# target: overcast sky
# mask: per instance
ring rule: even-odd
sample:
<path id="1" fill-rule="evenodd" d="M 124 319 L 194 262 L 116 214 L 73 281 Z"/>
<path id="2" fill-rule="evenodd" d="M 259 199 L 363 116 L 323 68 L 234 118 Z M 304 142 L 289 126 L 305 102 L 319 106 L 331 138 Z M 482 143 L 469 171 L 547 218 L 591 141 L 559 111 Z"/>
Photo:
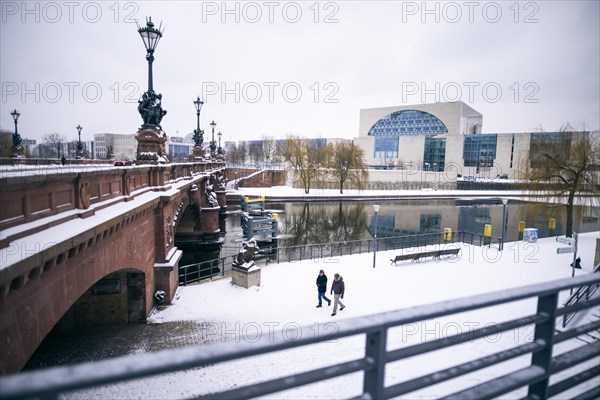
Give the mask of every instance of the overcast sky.
<path id="1" fill-rule="evenodd" d="M 594 1 L 453 2 L 365 1 L 165 2 L 161 1 L 105 2 L 38 2 L 2 1 L 0 72 L 2 87 L 0 127 L 13 131 L 12 109 L 20 110 L 19 131 L 23 137 L 39 139 L 46 133 L 58 132 L 73 140 L 77 136 L 76 125 L 81 124 L 84 141 L 100 132 L 135 133 L 143 121 L 137 111 L 137 100 L 147 88 L 146 53 L 134 20 L 144 26 L 147 15 L 166 29 L 155 52 L 154 89 L 163 95 L 163 106 L 168 112 L 161 123 L 167 135 L 186 135 L 197 126 L 193 100 L 199 95 L 207 101 L 201 112 L 201 127 L 208 133 L 213 119 L 224 140 L 258 139 L 264 136 L 281 137 L 288 135 L 352 138 L 358 136 L 359 110 L 365 108 L 461 100 L 484 114 L 483 131 L 487 133 L 558 129 L 565 122 L 593 129 L 600 127 L 600 2 Z"/>

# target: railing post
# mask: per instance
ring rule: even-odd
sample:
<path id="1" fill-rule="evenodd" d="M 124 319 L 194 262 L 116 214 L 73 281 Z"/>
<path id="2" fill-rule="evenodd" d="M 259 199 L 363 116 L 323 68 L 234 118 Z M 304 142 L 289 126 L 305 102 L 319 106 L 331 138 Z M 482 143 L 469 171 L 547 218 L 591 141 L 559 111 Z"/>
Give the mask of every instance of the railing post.
<path id="1" fill-rule="evenodd" d="M 541 339 L 547 344 L 543 350 L 533 353 L 531 364 L 543 368 L 546 373 L 546 378 L 534 384 L 529 385 L 528 394 L 528 398 L 546 399 L 549 380 L 549 371 L 552 358 L 554 332 L 554 328 L 556 316 L 558 299 L 558 293 L 556 292 L 549 295 L 538 297 L 537 314 L 544 314 L 548 316 L 548 320 L 535 326 L 534 341 Z"/>
<path id="2" fill-rule="evenodd" d="M 364 372 L 363 389 L 363 393 L 368 393 L 371 399 L 379 399 L 383 398 L 384 386 L 385 366 L 387 334 L 387 328 L 380 328 L 382 329 L 366 334 L 366 342 L 365 357 L 373 362 L 373 366 Z"/>

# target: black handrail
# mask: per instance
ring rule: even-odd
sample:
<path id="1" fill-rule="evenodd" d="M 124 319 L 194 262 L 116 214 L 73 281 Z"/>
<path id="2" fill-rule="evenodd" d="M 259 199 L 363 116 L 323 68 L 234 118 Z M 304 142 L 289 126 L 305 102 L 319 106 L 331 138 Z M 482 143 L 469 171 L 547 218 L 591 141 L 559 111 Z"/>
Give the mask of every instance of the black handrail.
<path id="1" fill-rule="evenodd" d="M 569 298 L 564 304 L 565 308 L 576 304 L 586 302 L 590 300 L 593 295 L 600 286 L 600 283 L 590 284 L 592 285 L 583 286 L 579 287 Z M 562 327 L 565 328 L 570 321 L 575 317 L 579 310 L 575 310 L 564 314 L 563 318 Z M 592 273 L 597 273 L 600 269 L 600 263 L 595 266 Z"/>

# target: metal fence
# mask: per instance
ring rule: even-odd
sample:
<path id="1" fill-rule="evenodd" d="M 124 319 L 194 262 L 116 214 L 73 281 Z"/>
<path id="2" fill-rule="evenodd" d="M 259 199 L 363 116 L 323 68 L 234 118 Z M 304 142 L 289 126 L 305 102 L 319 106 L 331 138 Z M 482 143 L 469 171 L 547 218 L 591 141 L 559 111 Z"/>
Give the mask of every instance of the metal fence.
<path id="1" fill-rule="evenodd" d="M 275 246 L 263 247 L 255 258 L 255 262 L 264 264 L 286 262 L 294 262 L 367 253 L 371 253 L 374 248 L 374 239 L 367 240 L 347 241 L 284 247 L 279 248 Z M 459 231 L 455 231 L 445 237 L 445 232 L 401 236 L 377 238 L 377 252 L 384 251 L 432 246 L 451 247 L 453 243 L 461 242 L 472 245 L 480 246 L 484 245 L 489 246 L 501 247 L 502 239 L 497 237 L 486 237 L 481 234 Z M 222 276 L 231 270 L 232 256 L 179 267 L 179 285 L 185 285 L 202 280 Z"/>
<path id="2" fill-rule="evenodd" d="M 596 291 L 600 287 L 600 283 L 595 283 L 595 284 L 583 286 L 579 287 L 569 298 L 564 304 L 564 306 L 573 306 L 580 303 L 584 303 L 590 300 Z M 570 321 L 575 317 L 579 310 L 575 309 L 571 312 L 565 313 L 563 316 L 563 321 L 562 325 L 564 329 Z M 600 264 L 597 264 L 593 270 L 594 274 L 600 270 Z"/>
<path id="3" fill-rule="evenodd" d="M 135 379 L 211 365 L 347 337 L 365 336 L 363 355 L 356 359 L 331 366 L 309 366 L 302 372 L 220 392 L 207 394 L 207 398 L 245 399 L 273 393 L 357 372 L 363 375 L 362 391 L 357 398 L 368 399 L 386 399 L 402 395 L 443 382 L 525 355 L 532 355 L 526 366 L 484 382 L 465 379 L 460 384 L 471 383 L 467 387 L 456 393 L 439 393 L 449 399 L 490 399 L 526 386 L 529 399 L 545 399 L 565 391 L 600 375 L 600 367 L 596 366 L 577 373 L 568 369 L 598 357 L 600 353 L 600 341 L 585 344 L 558 355 L 552 355 L 555 345 L 583 334 L 600 326 L 598 321 L 558 333 L 554 329 L 556 319 L 570 311 L 574 306 L 558 307 L 559 292 L 573 288 L 600 283 L 600 272 L 581 276 L 469 297 L 352 319 L 336 321 L 336 330 L 324 335 L 314 335 L 314 326 L 302 327 L 293 340 L 281 330 L 252 342 L 207 344 L 100 361 L 92 363 L 27 372 L 12 376 L 0 378 L 0 399 L 42 398 L 55 400 L 62 393 Z M 395 349 L 387 349 L 388 332 L 391 328 L 474 310 L 479 310 L 529 298 L 538 300 L 535 313 L 476 329 L 449 335 Z M 530 341 L 447 368 L 396 383 L 385 384 L 386 365 L 392 362 L 425 354 L 530 325 L 534 325 L 534 334 Z M 600 387 L 591 384 L 592 389 L 577 395 L 578 399 L 592 399 L 600 395 Z M 578 309 L 597 307 L 600 303 L 600 298 L 576 304 Z M 561 380 L 549 384 L 550 377 L 560 372 Z"/>

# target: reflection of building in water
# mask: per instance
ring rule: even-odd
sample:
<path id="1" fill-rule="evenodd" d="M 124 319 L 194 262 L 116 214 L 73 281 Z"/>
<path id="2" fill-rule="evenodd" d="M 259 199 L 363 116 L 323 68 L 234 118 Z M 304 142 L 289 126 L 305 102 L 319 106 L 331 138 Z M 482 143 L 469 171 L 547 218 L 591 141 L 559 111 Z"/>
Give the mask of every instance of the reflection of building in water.
<path id="1" fill-rule="evenodd" d="M 445 202 L 424 202 L 398 203 L 382 203 L 378 216 L 378 237 L 390 237 L 408 235 L 413 235 L 421 233 L 436 233 L 442 231 L 446 227 L 456 229 L 457 221 L 456 213 L 453 202 Z M 374 233 L 375 217 L 373 213 L 370 217 L 369 231 L 371 235 Z"/>
<path id="2" fill-rule="evenodd" d="M 460 231 L 483 234 L 484 229 L 485 224 L 491 224 L 490 208 L 486 206 L 469 205 L 471 206 L 463 206 L 459 208 L 458 229 Z M 493 236 L 495 233 L 493 230 Z"/>
<path id="3" fill-rule="evenodd" d="M 499 199 L 481 199 L 475 200 L 391 201 L 379 203 L 381 207 L 378 213 L 378 238 L 382 238 L 443 232 L 444 228 L 451 228 L 453 232 L 462 231 L 483 235 L 485 224 L 492 224 L 492 237 L 501 237 L 503 221 L 503 205 Z M 297 245 L 373 239 L 375 225 L 375 217 L 372 202 L 321 202 L 317 203 L 296 203 L 266 204 L 265 208 L 279 212 L 279 234 L 293 236 L 279 240 L 279 246 L 284 247 Z M 539 209 L 534 211 L 527 209 L 525 203 L 511 201 L 506 207 L 506 240 L 511 241 L 518 240 L 518 227 L 520 221 L 525 221 L 528 228 L 537 228 L 541 238 L 549 235 L 548 223 L 550 218 L 556 218 L 556 232 L 564 231 L 566 219 L 566 206 L 555 206 L 550 214 L 545 214 Z M 575 232 L 587 232 L 597 230 L 598 217 L 592 209 L 577 206 L 575 210 Z M 230 238 L 232 248 L 239 245 L 239 240 L 242 236 L 239 215 L 232 215 L 228 220 L 228 234 L 237 235 Z"/>

